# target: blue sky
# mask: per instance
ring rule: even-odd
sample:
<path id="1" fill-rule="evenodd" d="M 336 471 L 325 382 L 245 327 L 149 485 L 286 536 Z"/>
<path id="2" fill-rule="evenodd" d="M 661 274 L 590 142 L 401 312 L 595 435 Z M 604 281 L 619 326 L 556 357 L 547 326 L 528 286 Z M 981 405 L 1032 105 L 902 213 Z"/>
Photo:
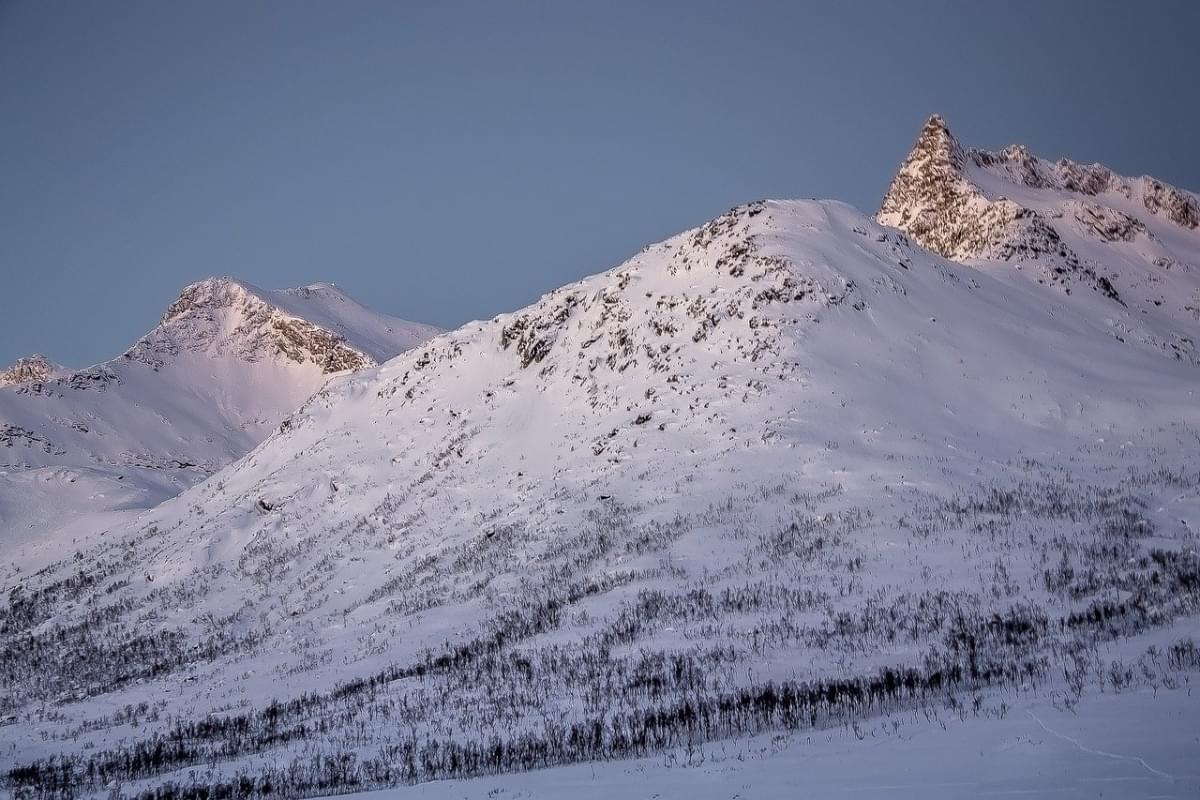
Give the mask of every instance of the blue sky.
<path id="1" fill-rule="evenodd" d="M 36 351 L 76 367 L 114 356 L 150 327 L 184 283 L 227 273 L 270 288 L 330 280 L 379 311 L 448 327 L 522 306 L 563 283 L 615 265 L 644 245 L 699 223 L 740 202 L 762 197 L 833 197 L 872 213 L 926 116 L 941 112 L 965 144 L 990 147 L 1021 141 L 1047 157 L 1067 156 L 1200 189 L 1200 101 L 1195 67 L 1200 3 L 1186 2 L 612 2 L 241 2 L 0 0 L 0 363 Z"/>

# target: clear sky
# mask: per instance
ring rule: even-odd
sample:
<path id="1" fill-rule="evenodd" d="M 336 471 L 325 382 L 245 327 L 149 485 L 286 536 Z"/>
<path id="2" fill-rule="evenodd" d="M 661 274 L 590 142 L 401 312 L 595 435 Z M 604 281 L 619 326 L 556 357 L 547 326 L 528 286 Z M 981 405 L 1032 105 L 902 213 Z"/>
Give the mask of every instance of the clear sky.
<path id="1" fill-rule="evenodd" d="M 371 308 L 447 327 L 520 307 L 563 283 L 615 265 L 644 245 L 703 222 L 734 204 L 762 197 L 832 197 L 872 213 L 926 116 L 942 112 L 964 144 L 991 147 L 1020 141 L 1046 157 L 1067 156 L 1200 189 L 1200 2 L 996 2 L 952 1 L 690 2 L 405 2 L 0 0 L 0 363 L 36 350 L 74 367 L 113 357 L 152 325 L 183 284 L 212 275 L 231 274 L 269 288 L 332 280 Z"/>

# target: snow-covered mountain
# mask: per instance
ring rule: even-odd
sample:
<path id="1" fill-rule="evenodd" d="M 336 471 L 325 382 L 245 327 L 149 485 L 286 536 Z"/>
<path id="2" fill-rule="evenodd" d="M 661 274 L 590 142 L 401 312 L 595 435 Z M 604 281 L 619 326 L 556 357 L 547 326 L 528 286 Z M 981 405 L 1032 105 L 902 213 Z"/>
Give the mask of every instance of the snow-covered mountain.
<path id="1" fill-rule="evenodd" d="M 437 329 L 372 313 L 334 287 L 325 284 L 270 292 L 233 279 L 217 278 L 190 285 L 170 304 L 158 325 L 117 358 L 86 369 L 67 371 L 43 359 L 22 360 L 4 374 L 0 391 L 0 527 L 0 542 L 11 544 L 21 537 L 33 537 L 77 514 L 98 514 L 114 508 L 147 508 L 201 480 L 261 442 L 291 412 L 333 374 L 370 367 L 430 338 Z"/>
<path id="2" fill-rule="evenodd" d="M 1141 261 L 1125 254 L 1070 279 L 1098 292 L 1063 294 L 995 267 L 999 251 L 951 262 L 838 202 L 763 201 L 746 205 L 643 251 L 615 269 L 553 291 L 528 308 L 438 336 L 383 365 L 331 379 L 257 448 L 204 483 L 101 535 L 77 529 L 59 535 L 60 561 L 20 557 L 0 566 L 8 604 L 0 607 L 0 713 L 16 723 L 0 729 L 11 788 L 135 794 L 152 787 L 186 796 L 191 785 L 239 795 L 307 795 L 609 759 L 745 752 L 758 735 L 800 731 L 811 740 L 842 729 L 875 740 L 918 722 L 1007 715 L 1013 704 L 1073 705 L 1099 690 L 1151 687 L 1176 708 L 1200 663 L 1189 637 L 1200 633 L 1198 368 L 1187 358 L 1159 358 L 1159 343 L 1113 334 L 1145 278 Z M 1173 225 L 1170 245 L 1186 253 L 1196 230 L 1152 215 L 1146 226 Z M 1172 285 L 1195 289 L 1196 273 L 1172 266 Z M 1100 289 L 1109 274 L 1120 299 Z"/>
<path id="3" fill-rule="evenodd" d="M 900 228 L 925 247 L 945 257 L 982 268 L 1015 267 L 1018 274 L 1069 294 L 1078 289 L 1110 302 L 1096 304 L 1091 313 L 1106 320 L 1114 337 L 1135 339 L 1154 346 L 1169 356 L 1200 365 L 1200 197 L 1151 177 L 1126 178 L 1099 164 L 1083 165 L 1064 159 L 1050 163 L 1017 144 L 996 152 L 962 148 L 940 116 L 930 118 L 888 190 L 876 219 L 882 223 Z"/>

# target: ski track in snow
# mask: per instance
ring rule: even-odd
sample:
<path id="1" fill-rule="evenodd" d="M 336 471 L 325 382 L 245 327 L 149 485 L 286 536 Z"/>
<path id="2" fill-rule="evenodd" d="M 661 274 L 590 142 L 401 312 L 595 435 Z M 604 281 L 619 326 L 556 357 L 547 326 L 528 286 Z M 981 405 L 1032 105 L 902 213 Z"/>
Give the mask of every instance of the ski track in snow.
<path id="1" fill-rule="evenodd" d="M 1030 708 L 1025 711 L 1045 732 L 1072 744 L 1080 750 L 1087 753 L 1108 758 L 1136 762 L 1151 773 L 1167 780 L 1174 782 L 1175 776 L 1153 767 L 1140 756 L 1125 755 L 1089 748 L 1078 740 L 1055 730 L 1046 725 Z"/>

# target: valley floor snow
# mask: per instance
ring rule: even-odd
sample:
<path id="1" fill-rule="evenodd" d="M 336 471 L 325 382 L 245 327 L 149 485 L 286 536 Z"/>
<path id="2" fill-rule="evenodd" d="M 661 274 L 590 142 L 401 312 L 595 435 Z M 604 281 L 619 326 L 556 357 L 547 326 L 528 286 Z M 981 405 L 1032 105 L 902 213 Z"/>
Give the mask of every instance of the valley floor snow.
<path id="1" fill-rule="evenodd" d="M 854 729 L 841 728 L 819 734 L 767 737 L 705 745 L 692 755 L 677 750 L 658 758 L 581 765 L 460 781 L 443 781 L 356 795 L 359 800 L 615 800 L 726 800 L 764 798 L 880 798 L 884 800 L 948 800 L 969 797 L 1076 798 L 1200 798 L 1200 687 L 1088 696 L 1070 711 L 1041 700 L 1009 707 L 1003 717 L 930 720 L 916 714 L 892 716 Z"/>

